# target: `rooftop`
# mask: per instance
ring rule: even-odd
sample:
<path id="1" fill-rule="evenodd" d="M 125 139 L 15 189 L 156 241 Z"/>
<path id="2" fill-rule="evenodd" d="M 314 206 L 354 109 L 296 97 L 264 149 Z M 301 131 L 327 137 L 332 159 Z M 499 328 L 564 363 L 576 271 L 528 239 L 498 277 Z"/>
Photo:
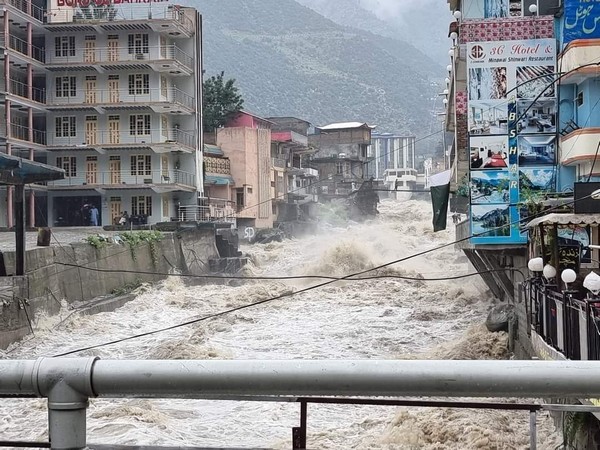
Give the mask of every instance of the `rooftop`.
<path id="1" fill-rule="evenodd" d="M 343 122 L 341 123 L 334 123 L 320 127 L 315 127 L 316 129 L 323 130 L 339 130 L 344 129 L 365 128 L 373 129 L 377 126 L 373 125 L 368 125 L 367 123 L 355 122 Z"/>

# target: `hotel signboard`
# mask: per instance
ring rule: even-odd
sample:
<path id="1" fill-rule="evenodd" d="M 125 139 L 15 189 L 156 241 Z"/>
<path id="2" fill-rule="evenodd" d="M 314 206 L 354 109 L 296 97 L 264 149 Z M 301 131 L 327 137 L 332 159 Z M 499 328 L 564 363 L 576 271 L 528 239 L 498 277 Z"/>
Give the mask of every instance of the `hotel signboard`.
<path id="1" fill-rule="evenodd" d="M 556 138 L 557 106 L 555 81 L 556 45 L 553 39 L 483 42 L 467 43 L 468 122 L 470 163 L 471 243 L 476 244 L 518 244 L 527 242 L 527 237 L 520 227 L 520 221 L 526 220 L 528 203 L 534 202 L 546 192 L 554 190 L 556 179 Z"/>

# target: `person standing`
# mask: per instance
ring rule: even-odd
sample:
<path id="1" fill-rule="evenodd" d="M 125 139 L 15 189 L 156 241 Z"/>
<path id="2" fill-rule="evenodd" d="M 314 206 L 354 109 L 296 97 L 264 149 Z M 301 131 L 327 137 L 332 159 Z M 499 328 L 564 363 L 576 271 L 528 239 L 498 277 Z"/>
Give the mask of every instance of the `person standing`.
<path id="1" fill-rule="evenodd" d="M 90 211 L 90 221 L 92 226 L 98 226 L 99 211 L 98 210 L 95 205 L 92 205 L 92 207 Z"/>

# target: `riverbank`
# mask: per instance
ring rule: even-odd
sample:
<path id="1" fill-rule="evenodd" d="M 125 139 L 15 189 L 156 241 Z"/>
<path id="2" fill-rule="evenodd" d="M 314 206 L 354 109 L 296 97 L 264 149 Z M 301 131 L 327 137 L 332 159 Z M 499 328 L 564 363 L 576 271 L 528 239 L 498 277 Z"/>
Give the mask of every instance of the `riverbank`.
<path id="1" fill-rule="evenodd" d="M 217 227 L 204 225 L 174 232 L 156 234 L 160 240 L 142 241 L 133 245 L 117 238 L 119 232 L 107 232 L 99 228 L 74 229 L 53 231 L 53 237 L 50 247 L 39 247 L 32 245 L 37 239 L 37 233 L 27 233 L 26 276 L 15 276 L 15 258 L 14 243 L 11 250 L 9 241 L 14 233 L 1 233 L 0 269 L 4 276 L 0 277 L 0 348 L 4 348 L 31 332 L 31 321 L 34 317 L 57 314 L 63 302 L 69 307 L 96 299 L 105 303 L 103 310 L 109 310 L 106 297 L 113 295 L 116 308 L 122 304 L 120 295 L 144 283 L 154 283 L 162 280 L 172 273 L 191 275 L 201 275 L 209 273 L 211 267 L 222 266 L 231 258 L 221 258 L 217 246 Z M 83 240 L 87 237 L 100 234 L 121 243 L 110 243 L 93 245 Z"/>

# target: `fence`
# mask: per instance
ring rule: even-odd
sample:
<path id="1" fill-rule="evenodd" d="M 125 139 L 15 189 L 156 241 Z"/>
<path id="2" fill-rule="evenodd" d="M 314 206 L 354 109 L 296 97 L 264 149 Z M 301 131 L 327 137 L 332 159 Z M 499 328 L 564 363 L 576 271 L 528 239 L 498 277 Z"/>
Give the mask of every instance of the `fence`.
<path id="1" fill-rule="evenodd" d="M 544 283 L 540 277 L 532 280 L 529 284 L 526 293 L 529 320 L 532 329 L 543 338 L 546 343 L 563 354 L 566 358 L 574 360 L 600 360 L 600 298 L 594 297 L 579 298 L 578 293 L 573 291 L 561 291 L 554 285 Z"/>
<path id="2" fill-rule="evenodd" d="M 418 396 L 465 397 L 510 397 L 526 395 L 530 397 L 600 397 L 600 377 L 589 376 L 600 371 L 600 361 L 393 361 L 356 360 L 352 361 L 310 360 L 259 361 L 177 360 L 144 361 L 106 360 L 91 358 L 41 358 L 37 360 L 0 361 L 0 397 L 48 398 L 49 442 L 0 442 L 0 446 L 49 447 L 56 449 L 86 449 L 86 414 L 89 398 L 200 398 L 218 400 L 294 401 L 301 404 L 300 426 L 293 429 L 293 450 L 306 449 L 307 412 L 309 403 L 374 404 L 393 406 L 456 407 L 486 409 L 507 409 L 529 411 L 530 449 L 536 449 L 536 414 L 541 408 L 562 411 L 599 411 L 598 407 L 575 405 L 552 405 L 501 403 L 471 403 L 391 399 L 325 398 L 315 396 L 372 396 L 377 397 Z M 253 396 L 302 396 L 298 398 L 251 397 Z M 110 448 L 106 446 L 92 446 L 96 448 Z"/>

